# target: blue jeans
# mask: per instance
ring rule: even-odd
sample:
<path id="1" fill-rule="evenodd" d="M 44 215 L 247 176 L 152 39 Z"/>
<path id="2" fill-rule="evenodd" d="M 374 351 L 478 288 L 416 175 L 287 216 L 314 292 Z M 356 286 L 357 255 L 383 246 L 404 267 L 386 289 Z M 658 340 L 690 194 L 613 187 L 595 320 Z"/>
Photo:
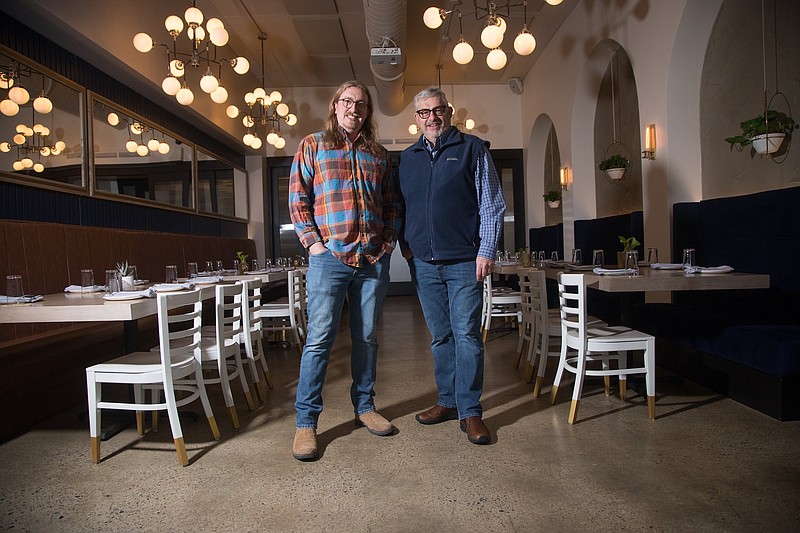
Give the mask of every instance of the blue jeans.
<path id="1" fill-rule="evenodd" d="M 376 332 L 381 306 L 389 286 L 390 254 L 384 254 L 376 264 L 355 268 L 342 263 L 328 250 L 324 254 L 310 255 L 307 277 L 308 309 L 308 332 L 301 359 L 295 407 L 297 412 L 296 428 L 316 428 L 318 419 L 323 407 L 322 390 L 331 351 L 336 336 L 345 298 L 348 299 L 350 328 L 352 341 L 351 364 L 352 383 L 350 393 L 355 412 L 359 415 L 375 410 L 373 400 L 378 346 Z"/>
<path id="2" fill-rule="evenodd" d="M 459 419 L 483 415 L 480 400 L 483 384 L 484 358 L 484 348 L 480 332 L 482 300 L 482 284 L 476 280 L 476 261 L 429 263 L 413 258 L 409 264 L 427 325 L 432 337 L 431 344 L 434 362 L 434 375 L 438 393 L 438 405 L 449 408 L 457 408 Z"/>

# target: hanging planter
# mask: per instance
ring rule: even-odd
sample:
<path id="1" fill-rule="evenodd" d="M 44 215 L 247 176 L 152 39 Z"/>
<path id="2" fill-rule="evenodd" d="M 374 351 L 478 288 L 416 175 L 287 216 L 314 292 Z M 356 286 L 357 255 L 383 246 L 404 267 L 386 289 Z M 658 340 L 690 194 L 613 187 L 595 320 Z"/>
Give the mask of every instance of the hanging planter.
<path id="1" fill-rule="evenodd" d="M 621 180 L 624 176 L 629 165 L 629 160 L 621 154 L 614 154 L 600 162 L 598 166 L 599 170 L 604 171 L 609 179 L 613 181 Z"/>
<path id="2" fill-rule="evenodd" d="M 791 137 L 792 131 L 798 127 L 793 118 L 785 113 L 770 108 L 765 115 L 763 114 L 740 123 L 741 134 L 724 140 L 731 145 L 731 151 L 735 148 L 740 151 L 751 144 L 755 153 L 762 154 L 772 154 L 780 149 L 787 137 Z"/>
<path id="3" fill-rule="evenodd" d="M 771 133 L 767 134 L 764 134 L 753 137 L 752 142 L 753 147 L 756 152 L 761 155 L 766 154 L 771 154 L 779 150 L 786 136 L 784 133 Z"/>
<path id="4" fill-rule="evenodd" d="M 550 191 L 543 195 L 544 200 L 550 208 L 558 208 L 560 204 L 561 199 L 561 195 L 560 191 L 553 190 L 555 191 Z"/>
<path id="5" fill-rule="evenodd" d="M 548 207 L 552 208 L 554 209 L 559 207 L 560 203 L 561 202 L 557 200 L 555 201 L 548 201 L 547 203 Z"/>

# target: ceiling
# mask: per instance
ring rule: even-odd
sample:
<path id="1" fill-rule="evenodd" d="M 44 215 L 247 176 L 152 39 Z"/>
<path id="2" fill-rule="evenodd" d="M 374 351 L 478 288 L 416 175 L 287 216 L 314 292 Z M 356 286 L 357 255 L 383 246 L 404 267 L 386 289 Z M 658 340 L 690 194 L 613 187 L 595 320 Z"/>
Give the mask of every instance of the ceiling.
<path id="1" fill-rule="evenodd" d="M 528 27 L 537 40 L 537 47 L 531 56 L 521 56 L 513 53 L 513 38 L 524 26 L 523 6 L 509 8 L 508 31 L 502 47 L 508 55 L 507 67 L 499 71 L 492 70 L 484 63 L 488 52 L 480 42 L 479 33 L 485 21 L 476 19 L 472 0 L 300 0 L 197 0 L 196 4 L 207 18 L 219 17 L 230 35 L 229 45 L 219 48 L 219 57 L 245 56 L 251 63 L 251 71 L 240 77 L 227 68 L 223 70 L 223 79 L 230 95 L 229 101 L 239 102 L 244 93 L 261 85 L 261 41 L 257 38 L 260 32 L 266 33 L 264 64 L 264 85 L 268 92 L 296 87 L 318 87 L 337 86 L 346 79 L 358 79 L 375 86 L 369 48 L 381 45 L 385 36 L 400 44 L 405 64 L 398 68 L 401 75 L 395 85 L 405 106 L 413 95 L 402 93 L 404 86 L 423 86 L 437 84 L 437 64 L 441 64 L 441 83 L 448 85 L 507 84 L 511 78 L 524 78 L 552 36 L 579 0 L 566 0 L 558 6 L 547 5 L 543 0 L 529 0 L 527 10 Z M 241 134 L 214 106 L 220 108 L 198 90 L 194 79 L 195 102 L 189 111 L 161 91 L 160 84 L 166 69 L 166 54 L 158 47 L 145 55 L 133 48 L 132 39 L 137 32 L 146 32 L 158 42 L 172 42 L 163 25 L 168 14 L 182 15 L 191 0 L 106 0 L 105 4 L 92 0 L 28 0 L 3 3 L 2 9 L 43 35 L 109 73 L 161 105 L 182 116 L 193 113 L 195 119 L 208 120 L 233 137 Z M 432 5 L 461 10 L 464 35 L 474 48 L 476 57 L 467 65 L 458 65 L 452 58 L 452 48 L 458 41 L 458 18 L 454 12 L 437 31 L 429 29 L 422 22 L 423 11 Z M 367 37 L 368 11 L 379 12 L 372 17 L 373 28 L 385 28 L 381 12 L 387 6 L 399 35 Z M 379 110 L 392 116 L 400 110 L 383 105 L 379 94 Z M 378 93 L 385 90 L 378 84 Z"/>

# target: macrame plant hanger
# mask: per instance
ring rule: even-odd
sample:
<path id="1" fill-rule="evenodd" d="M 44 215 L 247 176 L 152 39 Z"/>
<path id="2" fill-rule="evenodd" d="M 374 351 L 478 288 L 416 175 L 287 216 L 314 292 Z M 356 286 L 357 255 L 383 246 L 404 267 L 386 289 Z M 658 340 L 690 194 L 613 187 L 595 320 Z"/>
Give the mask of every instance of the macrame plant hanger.
<path id="1" fill-rule="evenodd" d="M 762 26 L 762 53 L 763 75 L 764 115 L 765 130 L 767 133 L 767 144 L 769 144 L 769 116 L 772 105 L 776 98 L 782 98 L 786 105 L 788 116 L 792 118 L 791 107 L 787 97 L 779 88 L 778 67 L 777 22 L 777 2 L 773 2 L 774 7 L 773 12 L 773 49 L 775 85 L 776 92 L 768 99 L 767 72 L 765 6 L 765 0 L 762 0 L 761 18 Z M 780 164 L 784 162 L 788 154 L 791 142 L 791 134 L 787 134 L 786 138 L 784 139 L 782 148 L 772 154 L 768 152 L 761 156 L 772 160 L 775 164 Z"/>
<path id="2" fill-rule="evenodd" d="M 620 178 L 614 179 L 609 176 L 608 172 L 604 172 L 606 179 L 617 186 L 627 176 L 630 165 L 632 161 L 632 153 L 629 146 L 620 140 L 617 135 L 618 112 L 621 105 L 618 101 L 616 94 L 615 81 L 615 70 L 618 76 L 618 69 L 614 66 L 618 48 L 616 48 L 611 59 L 611 94 L 612 114 L 613 142 L 606 148 L 603 159 L 606 159 L 613 154 L 621 155 L 629 162 Z"/>

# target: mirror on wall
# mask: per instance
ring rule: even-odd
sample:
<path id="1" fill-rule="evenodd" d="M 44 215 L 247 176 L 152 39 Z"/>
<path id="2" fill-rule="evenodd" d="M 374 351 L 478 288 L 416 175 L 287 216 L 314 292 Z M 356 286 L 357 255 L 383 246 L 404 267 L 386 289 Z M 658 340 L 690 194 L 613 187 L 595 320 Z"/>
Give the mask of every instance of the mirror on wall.
<path id="1" fill-rule="evenodd" d="M 0 179 L 18 182 L 35 182 L 68 187 L 84 188 L 83 174 L 83 152 L 82 88 L 5 48 L 0 48 Z"/>
<path id="2" fill-rule="evenodd" d="M 209 213 L 229 217 L 246 218 L 245 202 L 241 198 L 241 192 L 246 191 L 246 173 L 232 164 L 216 157 L 198 148 L 197 153 L 198 192 L 198 210 L 202 213 Z"/>
<path id="3" fill-rule="evenodd" d="M 193 146 L 186 141 L 118 106 L 93 94 L 90 103 L 91 108 L 92 144 L 91 155 L 93 163 L 94 188 L 97 195 L 110 194 L 142 199 L 176 207 L 193 208 L 192 164 Z"/>

